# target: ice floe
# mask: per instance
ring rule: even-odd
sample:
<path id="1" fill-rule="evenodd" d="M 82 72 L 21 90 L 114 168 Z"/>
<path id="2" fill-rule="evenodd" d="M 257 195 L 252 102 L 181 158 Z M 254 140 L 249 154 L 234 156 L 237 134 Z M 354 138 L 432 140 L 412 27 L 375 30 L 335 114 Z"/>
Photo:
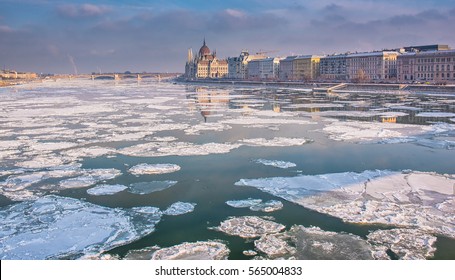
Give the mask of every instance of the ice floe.
<path id="1" fill-rule="evenodd" d="M 163 214 L 173 216 L 180 215 L 188 213 L 193 212 L 196 205 L 196 203 L 180 202 L 175 202 L 165 210 L 164 209 Z"/>
<path id="2" fill-rule="evenodd" d="M 92 158 L 109 155 L 115 154 L 116 150 L 117 149 L 105 147 L 91 146 L 93 147 L 88 147 L 71 149 L 61 152 L 65 155 L 71 157 L 75 159 L 87 157 Z"/>
<path id="3" fill-rule="evenodd" d="M 249 199 L 241 200 L 232 200 L 226 201 L 226 204 L 232 207 L 237 208 L 248 208 L 252 206 L 256 205 L 262 202 L 262 199 L 257 199 L 247 198 Z"/>
<path id="4" fill-rule="evenodd" d="M 258 159 L 257 158 L 254 162 L 268 166 L 271 166 L 279 168 L 284 169 L 295 167 L 296 167 L 296 164 L 291 162 L 282 161 L 276 160 Z"/>
<path id="5" fill-rule="evenodd" d="M 282 257 L 295 254 L 295 249 L 288 244 L 283 238 L 279 238 L 280 234 L 275 235 L 271 234 L 267 235 L 263 235 L 260 239 L 254 241 L 255 246 L 257 250 L 267 255 L 269 258 Z"/>
<path id="6" fill-rule="evenodd" d="M 177 181 L 173 181 L 167 180 L 169 181 L 155 181 L 145 182 L 133 183 L 129 185 L 128 191 L 135 194 L 141 194 L 139 195 L 149 194 L 155 192 L 161 191 L 171 187 L 178 183 Z"/>
<path id="7" fill-rule="evenodd" d="M 202 123 L 190 127 L 190 128 L 185 129 L 185 134 L 190 135 L 199 135 L 201 132 L 206 131 L 217 131 L 217 132 L 231 129 L 232 127 L 228 125 L 220 123 Z"/>
<path id="8" fill-rule="evenodd" d="M 75 199 L 50 195 L 31 201 L 24 202 L 1 208 L 0 213 L 2 224 L 0 231 L 0 259 L 41 259 L 78 258 L 84 255 L 97 254 L 134 241 L 154 231 L 155 224 L 159 222 L 161 215 L 158 209 L 143 211 L 139 208 L 135 209 L 113 209 L 92 204 Z"/>
<path id="9" fill-rule="evenodd" d="M 231 235 L 239 236 L 243 238 L 252 238 L 259 237 L 265 234 L 281 232 L 285 227 L 284 225 L 271 221 L 263 219 L 259 217 L 253 216 L 244 216 L 242 217 L 237 217 L 231 218 L 221 222 L 220 226 L 214 228 L 214 229 L 225 233 Z"/>
<path id="10" fill-rule="evenodd" d="M 429 147 L 438 148 L 450 148 L 450 145 L 442 145 L 436 137 L 440 135 L 452 135 L 455 131 L 455 126 L 447 123 L 436 123 L 429 126 L 406 124 L 370 122 L 350 121 L 343 122 L 339 121 L 334 121 L 324 127 L 322 131 L 328 134 L 331 139 L 339 141 L 344 141 L 358 143 L 379 143 L 383 144 L 404 143 L 422 143 Z"/>
<path id="11" fill-rule="evenodd" d="M 244 139 L 239 141 L 245 145 L 254 146 L 277 147 L 298 146 L 305 144 L 309 142 L 309 140 L 302 138 L 292 138 L 280 137 L 276 137 L 271 139 L 260 138 Z"/>
<path id="12" fill-rule="evenodd" d="M 278 233 L 268 234 L 264 234 L 258 239 L 254 241 L 255 249 L 262 254 L 254 258 L 257 259 L 290 259 L 313 260 L 364 260 L 373 259 L 373 250 L 371 245 L 365 240 L 356 235 L 344 233 L 340 233 L 322 230 L 318 227 L 306 227 L 299 225 L 293 225 L 290 230 Z"/>
<path id="13" fill-rule="evenodd" d="M 128 147 L 119 150 L 119 153 L 130 156 L 145 157 L 179 156 L 194 156 L 198 155 L 221 154 L 228 153 L 232 150 L 237 148 L 241 146 L 241 144 L 222 143 L 217 143 L 195 144 L 187 142 L 168 142 L 164 143 L 154 142 L 148 142 L 150 143 L 141 144 Z"/>
<path id="14" fill-rule="evenodd" d="M 248 208 L 253 211 L 271 212 L 279 210 L 283 208 L 283 205 L 281 201 L 274 200 L 270 200 L 263 203 L 261 199 L 257 199 L 247 198 L 249 199 L 241 200 L 232 200 L 226 201 L 226 204 L 232 207 L 237 208 Z"/>
<path id="15" fill-rule="evenodd" d="M 90 186 L 103 181 L 113 179 L 121 175 L 121 171 L 114 169 L 88 169 L 83 171 L 83 175 L 78 177 L 71 178 L 60 181 L 59 187 L 63 189 L 74 188 L 81 188 Z"/>
<path id="16" fill-rule="evenodd" d="M 88 189 L 87 192 L 88 194 L 96 196 L 107 195 L 111 195 L 122 191 L 128 188 L 127 186 L 117 184 L 115 185 L 109 185 L 104 184 Z"/>
<path id="17" fill-rule="evenodd" d="M 412 260 L 417 259 L 425 259 L 433 257 L 435 250 L 436 252 L 435 243 L 438 238 L 419 229 L 412 229 L 398 228 L 400 229 L 380 230 L 374 231 L 367 236 L 368 242 L 372 244 L 374 252 L 373 254 L 376 259 L 388 259 L 387 250 L 391 250 L 395 256 L 396 256 L 400 259 Z"/>
<path id="18" fill-rule="evenodd" d="M 226 260 L 230 252 L 230 251 L 226 245 L 220 242 L 214 241 L 197 241 L 199 242 L 188 243 L 184 243 L 170 247 L 161 249 L 155 252 L 152 257 L 153 260 Z"/>
<path id="19" fill-rule="evenodd" d="M 280 210 L 283 208 L 283 203 L 280 201 L 274 200 L 270 200 L 265 202 L 250 206 L 249 209 L 253 211 L 271 212 L 275 211 Z"/>
<path id="20" fill-rule="evenodd" d="M 179 165 L 173 164 L 150 164 L 142 163 L 144 164 L 139 164 L 132 167 L 128 170 L 131 174 L 135 175 L 154 174 L 161 174 L 172 173 L 180 170 L 181 169 Z"/>
<path id="21" fill-rule="evenodd" d="M 352 234 L 331 232 L 332 231 L 325 231 L 317 227 L 294 226 L 287 234 L 290 235 L 295 245 L 295 259 L 320 260 L 365 260 L 372 259 L 372 250 L 370 245 L 364 240 L 358 236 Z"/>
<path id="22" fill-rule="evenodd" d="M 417 117 L 421 117 L 438 118 L 451 118 L 455 117 L 455 113 L 445 112 L 423 112 L 416 114 Z"/>
<path id="23" fill-rule="evenodd" d="M 413 171 L 398 172 L 383 170 L 376 170 L 359 173 L 349 172 L 318 175 L 302 175 L 294 177 L 282 177 L 255 179 L 242 179 L 235 185 L 255 187 L 263 191 L 322 213 L 328 214 L 342 219 L 347 222 L 395 225 L 405 227 L 415 227 L 431 233 L 444 235 L 455 238 L 455 208 L 445 206 L 454 204 L 454 195 L 455 175 L 445 175 Z"/>

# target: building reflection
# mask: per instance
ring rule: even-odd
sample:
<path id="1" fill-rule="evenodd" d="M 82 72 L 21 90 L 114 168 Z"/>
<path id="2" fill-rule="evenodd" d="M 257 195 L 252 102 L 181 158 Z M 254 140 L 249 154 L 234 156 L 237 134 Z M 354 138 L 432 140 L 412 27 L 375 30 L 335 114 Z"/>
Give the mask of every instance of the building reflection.
<path id="1" fill-rule="evenodd" d="M 189 103 L 190 110 L 195 109 L 199 111 L 205 122 L 207 122 L 207 118 L 212 115 L 216 115 L 220 111 L 227 110 L 229 106 L 230 97 L 228 92 L 210 90 L 206 88 L 202 87 L 196 87 L 193 94 L 187 95 L 187 99 L 191 99 L 194 101 Z"/>

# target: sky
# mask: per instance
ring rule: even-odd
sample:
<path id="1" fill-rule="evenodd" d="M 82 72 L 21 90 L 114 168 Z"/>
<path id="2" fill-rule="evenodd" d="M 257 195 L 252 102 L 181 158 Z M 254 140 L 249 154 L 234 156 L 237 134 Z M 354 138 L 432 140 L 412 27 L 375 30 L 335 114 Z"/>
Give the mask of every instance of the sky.
<path id="1" fill-rule="evenodd" d="M 316 54 L 320 55 L 360 51 L 369 51 L 427 44 L 448 44 L 455 49 L 455 0 L 244 0 L 108 0 L 91 1 L 69 0 L 0 0 L 0 68 L 41 73 L 65 73 L 69 74 L 99 72 L 183 72 L 189 47 L 197 53 L 204 39 L 211 50 L 216 50 L 218 58 L 238 56 L 243 49 L 252 53 L 267 51 L 269 56 L 279 56 Z"/>

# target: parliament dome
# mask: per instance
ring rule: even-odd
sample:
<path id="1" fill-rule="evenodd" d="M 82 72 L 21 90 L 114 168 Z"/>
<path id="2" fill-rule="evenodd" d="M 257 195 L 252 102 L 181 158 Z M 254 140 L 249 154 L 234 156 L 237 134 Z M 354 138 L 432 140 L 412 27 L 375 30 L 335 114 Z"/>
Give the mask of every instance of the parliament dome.
<path id="1" fill-rule="evenodd" d="M 199 51 L 199 55 L 200 57 L 208 55 L 212 54 L 211 53 L 210 49 L 208 48 L 205 42 L 205 40 L 204 38 L 203 46 L 201 47 Z"/>

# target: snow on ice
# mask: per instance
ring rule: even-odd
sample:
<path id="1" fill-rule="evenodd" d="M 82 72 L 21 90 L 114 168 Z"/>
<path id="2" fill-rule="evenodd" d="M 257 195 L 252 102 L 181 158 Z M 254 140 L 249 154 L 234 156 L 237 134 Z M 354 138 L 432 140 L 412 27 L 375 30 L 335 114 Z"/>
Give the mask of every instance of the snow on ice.
<path id="1" fill-rule="evenodd" d="M 256 160 L 254 160 L 254 162 L 268 166 L 271 166 L 279 168 L 284 169 L 295 167 L 296 167 L 296 164 L 291 162 L 282 161 L 276 160 L 258 159 Z"/>
<path id="2" fill-rule="evenodd" d="M 230 252 L 230 251 L 226 245 L 220 242 L 214 241 L 197 241 L 199 242 L 188 243 L 184 243 L 170 247 L 158 250 L 153 254 L 152 259 L 155 260 L 226 260 Z"/>
<path id="3" fill-rule="evenodd" d="M 114 209 L 100 206 L 74 199 L 50 195 L 31 201 L 24 202 L 1 208 L 0 213 L 2 224 L 0 231 L 0 259 L 57 259 L 78 258 L 84 255 L 97 254 L 134 241 L 154 231 L 155 224 L 159 222 L 161 215 L 159 209 L 150 207 L 143 212 L 141 208 L 131 209 Z"/>
<path id="4" fill-rule="evenodd" d="M 175 202 L 164 211 L 163 210 L 163 214 L 168 215 L 174 216 L 188 213 L 193 212 L 196 205 L 196 203 L 180 202 Z"/>
<path id="5" fill-rule="evenodd" d="M 181 169 L 179 165 L 173 164 L 150 164 L 142 163 L 144 164 L 139 164 L 134 166 L 129 169 L 129 172 L 134 175 L 156 174 L 161 174 L 172 173 L 180 170 Z"/>
<path id="6" fill-rule="evenodd" d="M 284 225 L 271 221 L 263 219 L 259 217 L 253 216 L 244 216 L 242 217 L 237 217 L 231 218 L 221 222 L 220 226 L 214 228 L 214 229 L 225 233 L 231 235 L 239 236 L 243 238 L 252 238 L 259 237 L 265 234 L 272 233 L 276 233 L 281 231 L 286 228 Z"/>
<path id="7" fill-rule="evenodd" d="M 283 205 L 281 201 L 274 200 L 270 200 L 263 203 L 261 199 L 255 199 L 249 198 L 245 200 L 234 200 L 226 201 L 226 204 L 232 207 L 237 208 L 248 208 L 253 211 L 271 212 L 279 210 L 283 208 Z"/>
<path id="8" fill-rule="evenodd" d="M 350 172 L 315 175 L 302 175 L 294 177 L 282 177 L 255 179 L 243 179 L 237 182 L 237 186 L 251 186 L 308 208 L 340 218 L 347 222 L 358 223 L 383 224 L 417 228 L 430 233 L 444 235 L 455 239 L 455 208 L 448 205 L 454 205 L 454 195 L 455 175 L 445 175 L 413 171 L 398 172 L 383 170 L 376 170 L 359 173 Z"/>
<path id="9" fill-rule="evenodd" d="M 115 185 L 109 185 L 104 184 L 88 189 L 87 192 L 88 194 L 96 196 L 107 195 L 111 195 L 122 191 L 128 188 L 127 186 L 117 184 Z"/>
<path id="10" fill-rule="evenodd" d="M 389 259 L 385 251 L 390 250 L 400 259 L 412 260 L 419 259 L 425 259 L 433 257 L 434 253 L 436 250 L 435 245 L 437 238 L 434 236 L 418 229 L 413 229 L 397 228 L 399 229 L 382 230 L 378 230 L 371 233 L 367 236 L 368 242 L 373 245 L 373 254 L 376 259 Z"/>

